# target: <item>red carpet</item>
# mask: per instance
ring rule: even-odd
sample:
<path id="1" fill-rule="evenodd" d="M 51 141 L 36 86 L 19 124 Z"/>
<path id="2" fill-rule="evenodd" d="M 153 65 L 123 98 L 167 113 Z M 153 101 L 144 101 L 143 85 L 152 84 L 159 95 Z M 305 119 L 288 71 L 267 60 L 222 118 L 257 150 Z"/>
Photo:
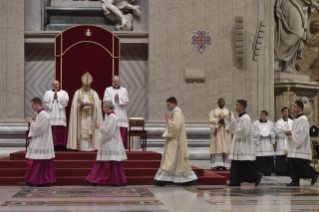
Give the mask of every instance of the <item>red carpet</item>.
<path id="1" fill-rule="evenodd" d="M 55 169 L 57 178 L 57 182 L 53 185 L 86 185 L 82 180 L 91 170 L 95 162 L 96 156 L 96 152 L 75 152 L 70 151 L 66 152 L 56 152 L 55 165 Z M 127 152 L 128 160 L 123 161 L 125 169 L 128 185 L 149 185 L 156 173 L 160 165 L 161 157 L 161 153 L 151 152 Z M 9 158 L 0 158 L 0 185 L 18 185 L 18 181 L 23 181 L 25 174 L 26 159 L 25 158 L 25 151 L 19 151 L 21 152 L 11 153 Z M 199 185 L 226 185 L 226 177 L 221 174 L 216 174 L 210 170 L 206 170 L 196 167 L 192 167 L 199 179 Z"/>
<path id="2" fill-rule="evenodd" d="M 221 171 L 215 170 L 206 170 L 206 171 L 219 175 L 226 177 L 227 180 L 231 179 L 230 178 L 230 170 Z"/>

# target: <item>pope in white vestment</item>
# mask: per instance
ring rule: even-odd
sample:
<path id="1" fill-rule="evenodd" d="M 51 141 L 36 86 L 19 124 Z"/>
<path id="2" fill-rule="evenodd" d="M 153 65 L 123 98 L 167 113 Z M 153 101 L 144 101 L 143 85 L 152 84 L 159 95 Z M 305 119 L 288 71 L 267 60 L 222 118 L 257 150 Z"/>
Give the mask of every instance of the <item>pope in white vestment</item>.
<path id="1" fill-rule="evenodd" d="M 229 109 L 225 108 L 225 101 L 221 97 L 218 101 L 218 107 L 210 112 L 209 117 L 209 125 L 211 129 L 210 137 L 211 137 L 210 151 L 211 159 L 211 167 L 215 170 L 219 169 L 226 170 L 226 168 L 230 168 L 230 162 L 228 156 L 230 150 L 231 136 L 232 133 L 229 128 L 230 126 L 231 118 L 233 115 L 229 116 Z"/>
<path id="2" fill-rule="evenodd" d="M 69 126 L 68 138 L 67 149 L 75 149 L 81 151 L 90 151 L 97 150 L 99 146 L 98 131 L 95 127 L 95 123 L 102 124 L 103 121 L 101 107 L 101 101 L 97 93 L 90 86 L 93 80 L 93 78 L 88 72 L 81 77 L 83 87 L 75 92 L 72 103 L 70 115 Z"/>
<path id="3" fill-rule="evenodd" d="M 98 184 L 105 184 L 110 185 L 125 186 L 127 182 L 124 171 L 124 167 L 122 161 L 127 159 L 126 152 L 123 145 L 120 132 L 118 125 L 118 120 L 117 115 L 113 112 L 114 106 L 111 102 L 105 102 L 103 105 L 103 110 L 107 116 L 102 125 L 96 124 L 96 126 L 99 130 L 99 141 L 100 141 L 96 160 L 97 161 L 89 175 L 83 180 L 86 182 L 93 185 Z"/>
<path id="4" fill-rule="evenodd" d="M 304 106 L 302 101 L 296 101 L 293 108 L 295 114 L 299 114 L 295 118 L 292 125 L 292 130 L 284 133 L 292 138 L 288 140 L 290 148 L 288 153 L 289 163 L 289 173 L 291 177 L 292 181 L 291 183 L 287 184 L 287 186 L 299 186 L 300 178 L 312 179 L 311 185 L 314 185 L 317 181 L 318 177 L 318 173 L 310 164 L 312 157 L 312 153 L 310 140 L 309 129 L 309 125 L 307 117 L 303 113 L 303 108 Z"/>
<path id="5" fill-rule="evenodd" d="M 54 161 L 55 155 L 51 129 L 50 116 L 42 106 L 42 102 L 40 98 L 35 98 L 31 101 L 33 110 L 39 112 L 34 122 L 31 118 L 27 118 L 30 124 L 30 129 L 28 137 L 31 137 L 31 142 L 27 150 L 26 155 L 27 161 L 25 181 L 19 183 L 22 185 L 26 185 L 31 186 L 35 185 L 38 187 L 44 187 L 51 186 L 51 182 L 52 183 L 56 182 L 56 178 L 54 165 Z"/>
<path id="6" fill-rule="evenodd" d="M 232 118 L 230 129 L 233 131 L 234 135 L 232 140 L 230 153 L 229 158 L 231 161 L 230 184 L 229 182 L 228 186 L 240 186 L 240 183 L 245 182 L 254 182 L 256 186 L 260 183 L 262 176 L 256 169 L 254 162 L 256 158 L 255 155 L 255 147 L 251 135 L 251 120 L 249 116 L 245 111 L 247 104 L 246 100 L 238 100 L 236 106 L 236 110 L 239 114 L 239 119 Z"/>
<path id="7" fill-rule="evenodd" d="M 268 111 L 262 111 L 260 115 L 260 120 L 255 121 L 252 126 L 252 138 L 255 144 L 256 163 L 256 167 L 258 171 L 262 173 L 266 176 L 270 176 L 273 171 L 274 173 L 274 150 L 273 146 L 275 143 L 275 130 L 274 125 L 271 121 L 267 120 L 268 115 Z"/>
<path id="8" fill-rule="evenodd" d="M 129 98 L 128 94 L 127 89 L 121 86 L 120 85 L 120 80 L 118 76 L 114 76 L 112 80 L 114 85 L 107 88 L 106 89 L 104 95 L 103 102 L 110 101 L 112 102 L 115 107 L 114 111 L 117 115 L 118 119 L 118 123 L 120 130 L 123 142 L 125 149 L 129 148 L 128 147 L 127 131 L 128 125 L 128 120 L 126 110 L 126 106 L 127 106 L 129 102 Z"/>
<path id="9" fill-rule="evenodd" d="M 197 177 L 194 171 L 192 171 L 189 159 L 186 133 L 185 126 L 185 121 L 184 116 L 181 110 L 177 105 L 177 101 L 175 97 L 172 97 L 167 100 L 167 107 L 171 112 L 171 117 L 166 113 L 166 120 L 167 122 L 165 131 L 163 136 L 166 140 L 162 157 L 161 165 L 154 178 L 154 179 L 158 181 L 152 182 L 153 185 L 160 186 L 165 186 L 166 182 L 179 183 L 185 183 L 184 186 L 189 186 L 197 184 Z"/>
<path id="10" fill-rule="evenodd" d="M 50 116 L 51 123 L 52 129 L 52 133 L 54 145 L 56 150 L 64 148 L 67 144 L 67 136 L 68 138 L 67 131 L 67 126 L 66 113 L 65 109 L 67 106 L 69 101 L 69 97 L 67 92 L 63 90 L 60 89 L 60 85 L 59 81 L 55 80 L 52 82 L 53 89 L 46 92 L 43 99 L 43 103 L 45 108 L 49 114 Z"/>

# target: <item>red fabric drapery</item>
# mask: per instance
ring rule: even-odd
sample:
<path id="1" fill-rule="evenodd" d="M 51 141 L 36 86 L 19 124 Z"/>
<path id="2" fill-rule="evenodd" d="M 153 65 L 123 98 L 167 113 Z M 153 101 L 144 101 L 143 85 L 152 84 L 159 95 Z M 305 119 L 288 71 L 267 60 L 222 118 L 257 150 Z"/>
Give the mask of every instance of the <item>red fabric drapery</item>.
<path id="1" fill-rule="evenodd" d="M 68 107 L 66 108 L 67 120 L 69 120 L 69 116 L 71 104 L 75 91 L 82 87 L 81 78 L 84 73 L 88 72 L 94 77 L 91 86 L 99 95 L 102 100 L 105 88 L 112 85 L 112 75 L 120 75 L 119 67 L 120 69 L 120 40 L 116 35 L 105 28 L 93 25 L 79 25 L 67 29 L 58 34 L 55 39 L 55 78 L 60 81 L 62 89 L 68 92 L 70 99 Z"/>

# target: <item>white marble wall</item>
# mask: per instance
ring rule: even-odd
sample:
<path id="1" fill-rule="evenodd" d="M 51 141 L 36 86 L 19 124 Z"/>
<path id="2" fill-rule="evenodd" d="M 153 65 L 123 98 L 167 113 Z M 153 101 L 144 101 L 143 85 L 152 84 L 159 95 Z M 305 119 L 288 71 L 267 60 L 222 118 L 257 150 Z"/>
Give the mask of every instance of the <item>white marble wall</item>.
<path id="1" fill-rule="evenodd" d="M 135 116 L 141 116 L 147 118 L 148 111 L 147 96 L 147 86 L 148 88 L 147 79 L 147 48 L 122 48 L 121 53 L 120 73 L 121 75 L 121 85 L 127 88 L 129 94 L 130 102 L 127 108 L 128 117 Z M 26 60 L 25 76 L 26 80 L 25 89 L 25 117 L 35 115 L 37 114 L 32 111 L 30 104 L 31 99 L 35 97 L 43 98 L 44 95 L 47 90 L 51 89 L 51 84 L 54 79 L 54 48 L 26 48 L 25 60 Z"/>
<path id="2" fill-rule="evenodd" d="M 268 26 L 265 39 L 266 44 L 260 62 L 252 62 L 252 45 L 257 25 L 260 20 L 271 21 L 274 0 L 149 0 L 149 111 L 149 123 L 159 123 L 164 121 L 163 115 L 167 112 L 166 107 L 166 99 L 171 96 L 175 96 L 178 100 L 180 106 L 184 112 L 187 122 L 192 123 L 207 123 L 209 112 L 216 107 L 217 98 L 222 97 L 226 99 L 226 106 L 234 110 L 237 99 L 245 99 L 249 102 L 247 110 L 253 119 L 257 119 L 262 108 L 268 110 L 272 119 L 274 110 L 273 65 L 273 42 L 269 41 L 273 39 L 273 29 Z M 234 20 L 235 16 L 243 16 L 245 24 L 245 59 L 240 61 L 235 59 L 234 26 Z M 193 31 L 204 30 L 211 32 L 212 40 L 212 49 L 201 54 L 193 50 L 190 41 Z M 186 83 L 184 74 L 186 69 L 204 69 L 206 78 L 204 83 Z"/>
<path id="3" fill-rule="evenodd" d="M 43 12 L 45 0 L 25 0 L 25 18 L 26 16 L 25 23 L 25 30 L 28 31 L 39 31 L 43 30 Z"/>
<path id="4" fill-rule="evenodd" d="M 24 32 L 25 24 L 24 20 L 25 4 L 25 0 L 1 0 L 0 3 L 0 72 L 0 123 L 24 122 L 24 84 L 25 80 L 24 73 Z"/>

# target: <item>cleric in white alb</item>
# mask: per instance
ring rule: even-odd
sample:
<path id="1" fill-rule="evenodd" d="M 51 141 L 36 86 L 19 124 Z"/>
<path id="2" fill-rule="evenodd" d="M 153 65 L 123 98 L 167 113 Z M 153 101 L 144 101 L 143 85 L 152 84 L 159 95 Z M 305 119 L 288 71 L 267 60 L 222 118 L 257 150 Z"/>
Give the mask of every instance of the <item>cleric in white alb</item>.
<path id="1" fill-rule="evenodd" d="M 314 185 L 317 181 L 318 177 L 318 173 L 310 164 L 312 157 L 312 152 L 310 144 L 309 127 L 308 119 L 303 113 L 304 104 L 300 101 L 296 101 L 293 107 L 293 112 L 297 115 L 294 120 L 292 126 L 292 130 L 285 132 L 286 136 L 292 137 L 289 141 L 290 148 L 288 153 L 289 163 L 289 173 L 292 179 L 291 183 L 285 185 L 289 186 L 299 186 L 300 178 L 312 179 L 311 185 Z"/>
<path id="2" fill-rule="evenodd" d="M 93 185 L 100 184 L 104 184 L 116 186 L 126 186 L 127 181 L 125 175 L 123 163 L 122 161 L 127 159 L 126 151 L 125 151 L 121 137 L 120 132 L 118 125 L 118 120 L 117 116 L 114 112 L 114 106 L 112 102 L 108 101 L 103 103 L 103 111 L 107 116 L 102 125 L 97 123 L 95 125 L 96 128 L 99 129 L 99 140 L 100 140 L 96 159 L 97 161 L 89 174 L 84 181 L 85 182 Z"/>
<path id="3" fill-rule="evenodd" d="M 233 116 L 230 127 L 230 128 L 234 133 L 233 140 L 232 138 L 231 148 L 229 156 L 231 163 L 230 182 L 227 186 L 239 186 L 243 182 L 255 182 L 255 186 L 258 186 L 261 180 L 262 176 L 256 169 L 254 162 L 256 158 L 255 155 L 255 149 L 254 144 L 251 137 L 251 120 L 249 116 L 245 110 L 248 103 L 244 100 L 237 100 L 236 106 L 236 110 L 239 114 L 239 116 L 236 120 Z"/>
<path id="4" fill-rule="evenodd" d="M 28 121 L 30 125 L 30 129 L 28 137 L 32 137 L 31 142 L 27 150 L 26 156 L 27 160 L 25 181 L 18 184 L 22 185 L 26 185 L 31 186 L 35 185 L 38 187 L 49 187 L 52 183 L 56 182 L 56 178 L 53 158 L 55 157 L 52 135 L 51 129 L 50 116 L 42 106 L 42 101 L 38 98 L 31 99 L 32 109 L 38 112 L 35 122 L 29 116 Z"/>
<path id="5" fill-rule="evenodd" d="M 51 122 L 52 129 L 53 143 L 54 141 L 55 150 L 59 150 L 64 149 L 67 143 L 68 134 L 67 128 L 66 113 L 65 109 L 67 106 L 69 101 L 69 97 L 67 92 L 61 89 L 60 88 L 60 84 L 58 80 L 54 80 L 52 83 L 52 90 L 47 91 L 44 96 L 43 101 L 44 106 L 48 113 L 49 113 Z"/>
<path id="6" fill-rule="evenodd" d="M 256 167 L 258 171 L 262 173 L 266 176 L 271 176 L 271 173 L 274 172 L 274 150 L 273 146 L 275 143 L 275 128 L 273 123 L 269 120 L 267 120 L 268 116 L 268 112 L 264 110 L 260 112 L 260 119 L 254 122 L 252 126 L 252 138 L 255 144 L 256 163 Z"/>
<path id="7" fill-rule="evenodd" d="M 127 136 L 128 120 L 126 110 L 126 106 L 129 102 L 129 99 L 127 89 L 121 86 L 120 85 L 120 80 L 119 76 L 114 75 L 112 79 L 114 85 L 107 88 L 106 89 L 104 95 L 103 102 L 110 101 L 114 104 L 115 108 L 114 112 L 115 112 L 118 118 L 118 124 L 120 129 L 121 135 L 125 149 L 129 148 L 128 147 L 127 140 Z"/>
<path id="8" fill-rule="evenodd" d="M 277 121 L 275 125 L 276 139 L 277 143 L 276 150 L 275 155 L 276 153 L 276 160 L 275 169 L 276 175 L 288 175 L 289 173 L 288 161 L 287 154 L 289 151 L 288 139 L 291 139 L 291 137 L 287 137 L 285 134 L 286 131 L 290 131 L 292 128 L 293 120 L 288 118 L 288 109 L 289 108 L 285 107 L 281 109 L 282 118 L 278 120 Z"/>

